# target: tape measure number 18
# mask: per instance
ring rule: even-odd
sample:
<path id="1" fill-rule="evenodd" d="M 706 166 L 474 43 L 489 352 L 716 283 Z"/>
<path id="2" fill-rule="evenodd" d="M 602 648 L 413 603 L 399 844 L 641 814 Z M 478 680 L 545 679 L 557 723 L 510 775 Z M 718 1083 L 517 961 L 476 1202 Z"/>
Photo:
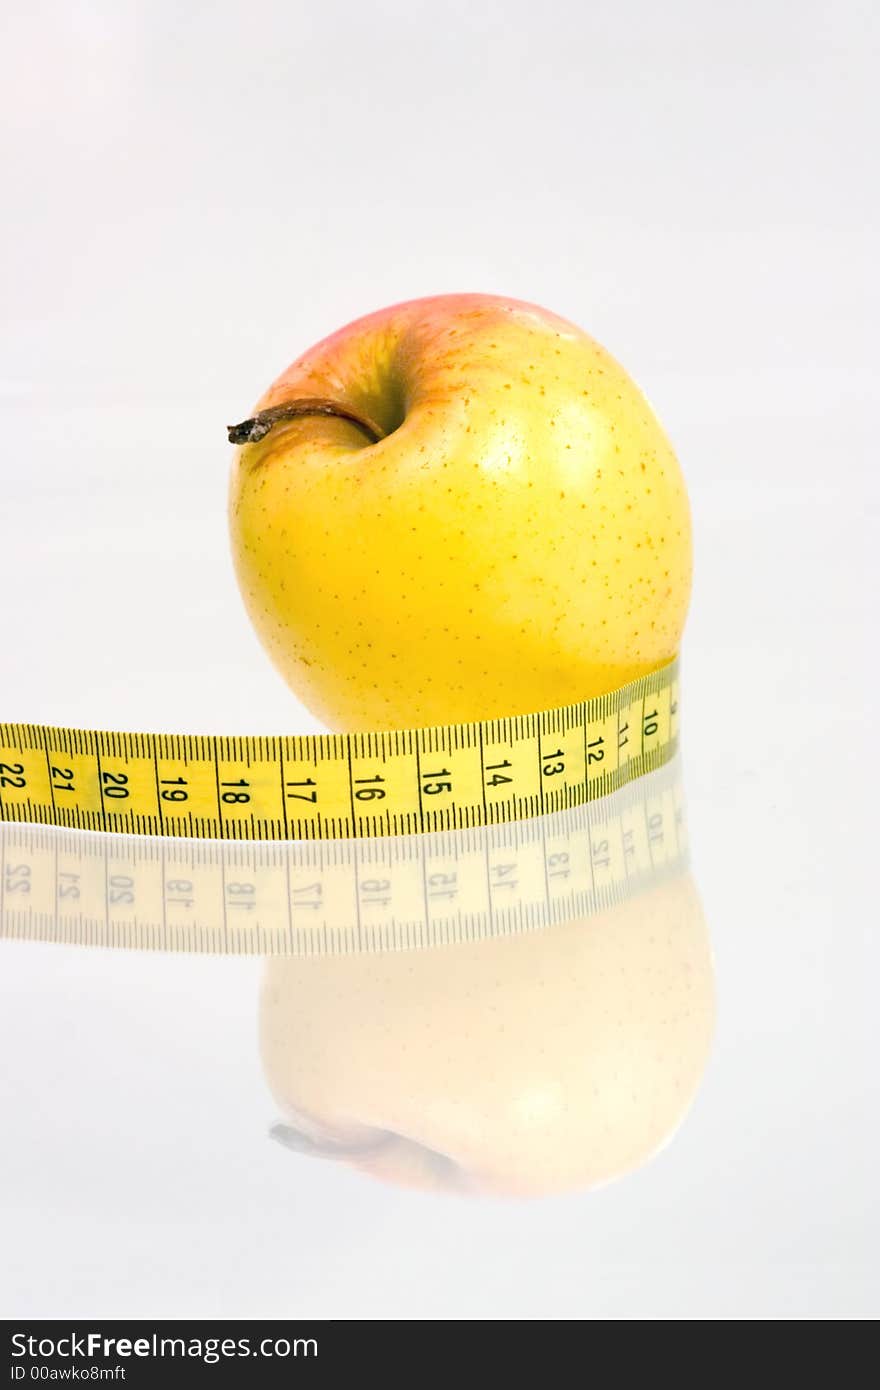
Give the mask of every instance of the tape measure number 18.
<path id="1" fill-rule="evenodd" d="M 194 838 L 264 840 L 375 837 L 492 825 L 567 809 L 609 793 L 672 758 L 678 738 L 678 661 L 606 695 L 541 713 L 410 731 L 316 736 L 219 736 L 113 733 L 0 722 L 0 819 L 91 830 Z"/>

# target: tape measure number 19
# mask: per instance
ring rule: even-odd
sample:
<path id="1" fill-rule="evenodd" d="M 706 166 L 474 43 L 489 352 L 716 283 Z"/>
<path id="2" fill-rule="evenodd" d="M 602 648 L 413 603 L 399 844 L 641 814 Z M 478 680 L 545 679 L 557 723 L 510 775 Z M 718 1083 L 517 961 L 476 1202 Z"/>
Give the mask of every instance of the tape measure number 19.
<path id="1" fill-rule="evenodd" d="M 410 731 L 316 736 L 225 736 L 113 733 L 0 722 L 0 819 L 80 829 L 191 838 L 265 840 L 371 837 L 471 828 L 532 817 L 571 808 L 609 793 L 672 758 L 678 738 L 678 665 L 676 661 L 607 695 L 541 713 Z"/>

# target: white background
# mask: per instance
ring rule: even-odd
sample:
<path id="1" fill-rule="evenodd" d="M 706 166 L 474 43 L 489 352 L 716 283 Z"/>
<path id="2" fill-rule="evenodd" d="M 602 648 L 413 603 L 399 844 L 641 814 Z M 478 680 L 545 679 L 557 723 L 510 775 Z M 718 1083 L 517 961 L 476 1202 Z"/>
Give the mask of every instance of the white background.
<path id="1" fill-rule="evenodd" d="M 225 537 L 226 423 L 243 415 L 271 378 L 308 344 L 360 313 L 412 295 L 467 289 L 526 297 L 580 322 L 620 358 L 648 393 L 679 451 L 694 505 L 696 585 L 684 649 L 685 769 L 694 863 L 716 951 L 720 1014 L 712 1061 L 695 1108 L 674 1144 L 639 1174 L 599 1192 L 525 1204 L 418 1197 L 282 1151 L 264 1137 L 274 1113 L 256 1058 L 257 963 L 116 955 L 3 942 L 0 951 L 0 1180 L 4 1207 L 0 1307 L 7 1316 L 273 1315 L 576 1318 L 845 1318 L 877 1315 L 877 966 L 873 759 L 877 736 L 877 13 L 869 1 L 737 4 L 398 2 L 33 3 L 7 4 L 0 281 L 6 331 L 0 351 L 3 433 L 0 485 L 0 692 L 3 718 L 113 727 L 255 732 L 314 728 L 270 668 L 242 614 Z"/>

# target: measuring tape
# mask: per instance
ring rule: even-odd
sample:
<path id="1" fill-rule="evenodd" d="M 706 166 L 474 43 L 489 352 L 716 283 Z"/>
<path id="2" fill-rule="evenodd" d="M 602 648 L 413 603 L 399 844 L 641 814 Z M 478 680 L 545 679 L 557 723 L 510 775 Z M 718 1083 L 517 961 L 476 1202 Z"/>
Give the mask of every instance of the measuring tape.
<path id="1" fill-rule="evenodd" d="M 679 767 L 678 759 L 596 803 L 506 825 L 369 840 L 244 843 L 119 836 L 24 825 L 0 825 L 0 937 L 100 946 L 215 953 L 315 955 L 428 947 L 531 930 L 593 915 L 684 870 L 687 852 Z"/>
<path id="2" fill-rule="evenodd" d="M 678 736 L 678 666 L 676 662 L 604 696 L 537 714 L 407 731 L 338 735 L 261 737 L 110 733 L 0 722 L 0 819 L 116 833 L 215 839 L 264 840 L 370 838 L 492 825 L 555 812 L 602 797 L 671 758 Z"/>

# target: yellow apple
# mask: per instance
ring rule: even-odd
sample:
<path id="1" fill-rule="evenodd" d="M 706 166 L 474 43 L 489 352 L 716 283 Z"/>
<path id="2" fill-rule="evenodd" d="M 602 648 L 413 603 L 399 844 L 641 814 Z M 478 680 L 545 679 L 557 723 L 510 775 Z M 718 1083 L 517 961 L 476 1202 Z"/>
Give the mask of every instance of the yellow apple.
<path id="1" fill-rule="evenodd" d="M 668 1140 L 690 1105 L 706 1065 L 714 1023 L 714 983 L 708 933 L 692 879 L 684 874 L 586 920 L 529 933 L 419 951 L 267 961 L 261 1005 L 261 1051 L 268 1083 L 293 1128 L 278 1133 L 314 1155 L 340 1159 L 375 1177 L 407 1186 L 523 1196 L 597 1186 L 642 1165 Z"/>
<path id="2" fill-rule="evenodd" d="M 644 397 L 618 363 L 580 328 L 536 306 L 495 296 L 465 293 L 411 301 L 370 315 L 345 327 L 300 357 L 265 393 L 252 418 L 229 431 L 239 442 L 231 474 L 230 519 L 233 556 L 246 608 L 275 665 L 302 701 L 330 727 L 347 731 L 423 725 L 535 711 L 601 694 L 666 663 L 678 650 L 690 595 L 691 549 L 688 501 L 676 456 Z"/>

